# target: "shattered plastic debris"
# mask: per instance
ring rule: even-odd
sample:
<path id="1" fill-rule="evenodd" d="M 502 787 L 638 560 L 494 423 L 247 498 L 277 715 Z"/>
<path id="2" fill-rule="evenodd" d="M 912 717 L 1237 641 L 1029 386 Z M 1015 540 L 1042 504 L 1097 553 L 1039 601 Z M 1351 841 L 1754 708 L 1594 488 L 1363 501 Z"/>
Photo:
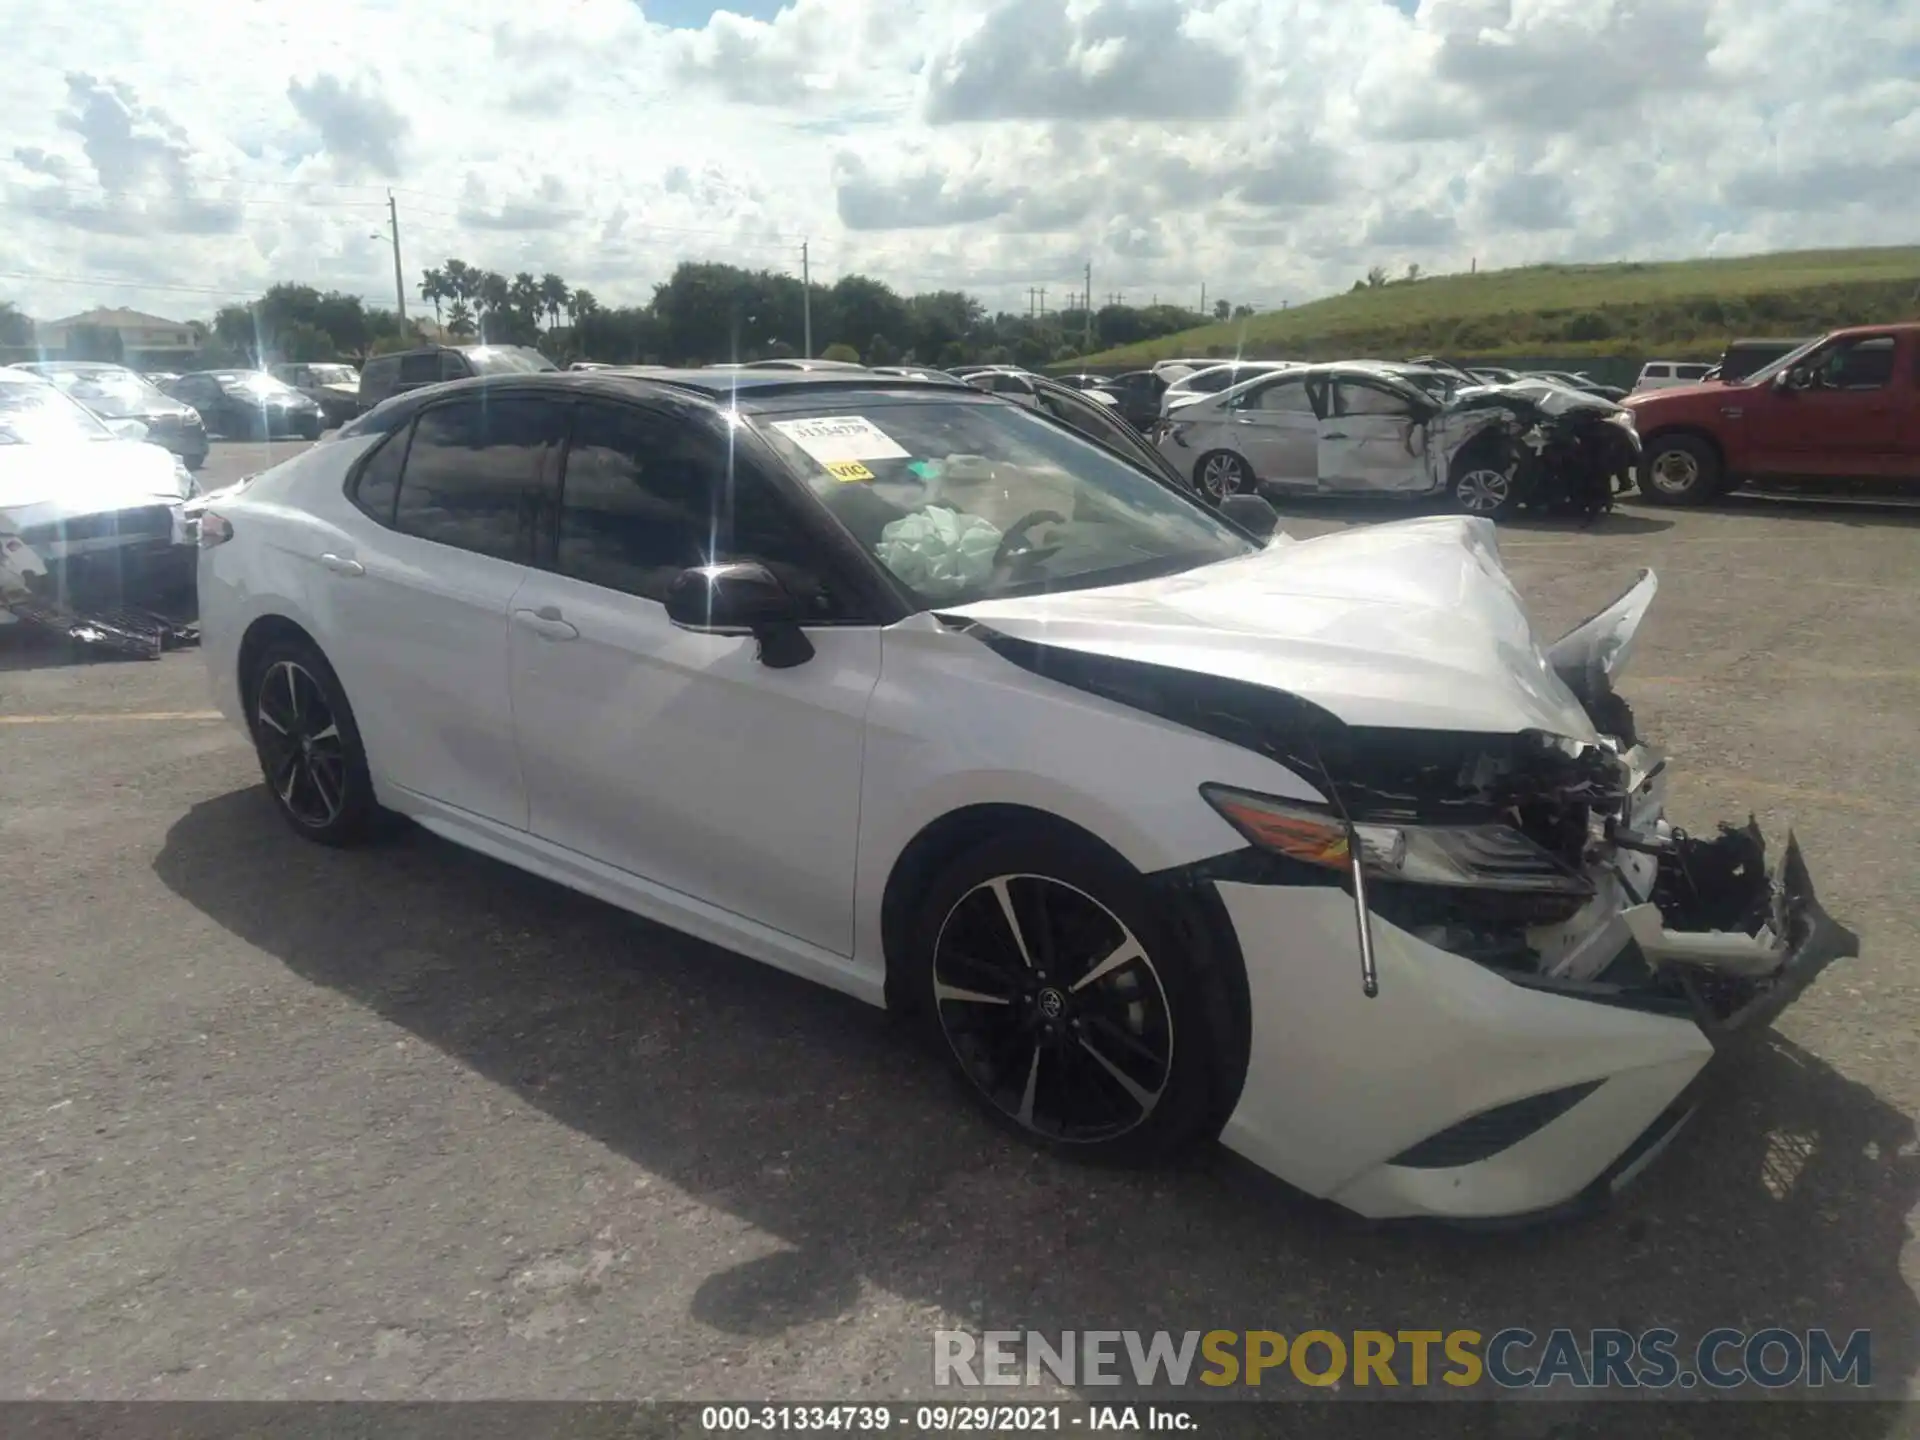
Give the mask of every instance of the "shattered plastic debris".
<path id="1" fill-rule="evenodd" d="M 129 608 L 83 614 L 68 611 L 56 604 L 29 595 L 15 597 L 6 606 L 18 618 L 58 634 L 74 642 L 141 659 L 158 659 L 164 651 L 198 644 L 199 628 L 153 612 Z"/>

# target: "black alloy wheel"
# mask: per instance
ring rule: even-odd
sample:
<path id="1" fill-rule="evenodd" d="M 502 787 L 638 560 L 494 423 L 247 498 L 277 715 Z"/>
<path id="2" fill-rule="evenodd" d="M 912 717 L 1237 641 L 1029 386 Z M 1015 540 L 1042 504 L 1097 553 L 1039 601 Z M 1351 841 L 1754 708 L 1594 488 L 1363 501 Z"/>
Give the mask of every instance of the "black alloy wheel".
<path id="1" fill-rule="evenodd" d="M 935 942 L 932 989 L 942 1030 L 964 1072 L 995 1107 L 1021 1127 L 1049 1140 L 1079 1144 L 1117 1139 L 1150 1118 L 1172 1079 L 1175 1032 L 1168 998 L 1147 949 L 1120 918 L 1098 900 L 1066 882 L 1040 874 L 996 875 L 974 886 L 951 907 Z"/>
<path id="2" fill-rule="evenodd" d="M 311 645 L 290 642 L 272 647 L 257 666 L 249 690 L 249 718 L 264 779 L 280 812 L 299 833 L 322 843 L 344 844 L 361 837 L 376 809 L 365 759 L 350 708 L 329 665 Z"/>

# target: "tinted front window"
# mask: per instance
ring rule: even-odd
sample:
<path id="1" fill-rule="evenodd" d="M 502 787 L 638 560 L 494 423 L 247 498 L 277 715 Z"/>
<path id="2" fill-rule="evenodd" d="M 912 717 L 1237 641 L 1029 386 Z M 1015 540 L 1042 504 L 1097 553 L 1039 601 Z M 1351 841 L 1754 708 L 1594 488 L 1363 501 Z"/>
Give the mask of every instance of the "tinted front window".
<path id="1" fill-rule="evenodd" d="M 1882 336 L 1837 345 L 1817 362 L 1816 372 L 1822 384 L 1837 389 L 1882 389 L 1892 380 L 1896 347 L 1891 336 Z"/>
<path id="2" fill-rule="evenodd" d="M 547 401 L 509 398 L 438 405 L 421 413 L 406 459 L 394 524 L 403 532 L 462 549 L 506 559 L 526 559 L 566 424 L 566 410 Z"/>
<path id="3" fill-rule="evenodd" d="M 1178 571 L 1251 552 L 1252 544 L 1171 488 L 1025 407 L 959 400 L 865 404 L 860 411 L 814 411 L 756 417 L 754 425 L 853 538 L 929 606 L 1007 595 L 1083 588 Z"/>
<path id="4" fill-rule="evenodd" d="M 1384 416 L 1405 417 L 1411 413 L 1411 406 L 1405 398 L 1380 390 L 1342 380 L 1338 386 L 1337 413 L 1344 416 Z"/>
<path id="5" fill-rule="evenodd" d="M 439 380 L 441 373 L 440 358 L 437 352 L 403 355 L 399 361 L 398 382 L 404 384 L 429 383 Z"/>
<path id="6" fill-rule="evenodd" d="M 796 595 L 824 618 L 831 610 L 812 559 L 812 547 L 787 506 L 757 475 L 731 465 L 727 447 L 716 437 L 673 417 L 589 402 L 578 407 L 567 457 L 556 557 L 559 573 L 649 599 L 663 601 L 670 582 L 683 568 L 748 559 L 766 564 Z"/>

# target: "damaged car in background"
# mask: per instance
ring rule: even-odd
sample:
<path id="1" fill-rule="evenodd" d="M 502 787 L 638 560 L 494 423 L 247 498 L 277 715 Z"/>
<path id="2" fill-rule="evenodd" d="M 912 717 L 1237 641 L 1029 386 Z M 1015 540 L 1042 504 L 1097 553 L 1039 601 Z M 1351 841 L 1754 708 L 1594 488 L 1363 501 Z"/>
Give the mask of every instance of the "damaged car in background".
<path id="1" fill-rule="evenodd" d="M 1446 498 L 1459 512 L 1499 519 L 1525 508 L 1551 513 L 1596 514 L 1611 508 L 1615 493 L 1632 483 L 1640 448 L 1631 414 L 1622 406 L 1544 379 L 1526 377 L 1493 386 L 1436 368 L 1369 361 L 1305 366 L 1250 381 L 1172 412 L 1157 440 L 1161 453 L 1201 491 L 1215 498 L 1265 487 L 1298 493 Z"/>
<path id="2" fill-rule="evenodd" d="M 146 658 L 194 640 L 194 527 L 187 508 L 198 488 L 179 458 L 147 440 L 138 421 L 103 422 L 47 380 L 23 371 L 0 370 L 0 626 L 30 625 L 103 650 Z"/>
<path id="3" fill-rule="evenodd" d="M 1657 589 L 1651 574 L 1550 647 L 1538 643 L 1484 517 L 1428 516 L 1295 542 L 1263 498 L 1234 494 L 1214 510 L 1158 472 L 1043 411 L 954 385 L 872 374 L 666 371 L 508 377 L 455 383 L 397 399 L 204 510 L 199 583 L 212 696 L 254 743 L 272 801 L 295 834 L 332 846 L 364 838 L 382 806 L 456 842 L 904 1015 L 991 1117 L 1066 1154 L 1147 1161 L 1214 1138 L 1299 1188 L 1371 1216 L 1516 1217 L 1605 1197 L 1639 1173 L 1687 1120 L 1708 1061 L 1761 1029 L 1858 940 L 1823 911 L 1793 836 L 1775 858 L 1752 823 L 1694 836 L 1664 815 L 1668 770 L 1615 688 Z M 635 526 L 628 495 L 649 483 L 661 498 Z M 545 513 L 546 527 L 475 522 Z"/>

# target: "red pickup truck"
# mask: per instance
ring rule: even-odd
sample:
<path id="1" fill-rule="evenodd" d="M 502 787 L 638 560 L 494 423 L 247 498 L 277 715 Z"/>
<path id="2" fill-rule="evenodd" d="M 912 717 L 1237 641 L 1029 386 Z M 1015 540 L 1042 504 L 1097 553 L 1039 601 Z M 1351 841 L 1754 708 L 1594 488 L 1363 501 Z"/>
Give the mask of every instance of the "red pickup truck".
<path id="1" fill-rule="evenodd" d="M 1733 383 L 1712 382 L 1633 395 L 1625 401 L 1643 441 L 1638 488 L 1643 499 L 1660 504 L 1699 504 L 1745 482 L 1845 480 L 1850 481 L 1920 481 L 1920 323 L 1839 329 Z"/>

